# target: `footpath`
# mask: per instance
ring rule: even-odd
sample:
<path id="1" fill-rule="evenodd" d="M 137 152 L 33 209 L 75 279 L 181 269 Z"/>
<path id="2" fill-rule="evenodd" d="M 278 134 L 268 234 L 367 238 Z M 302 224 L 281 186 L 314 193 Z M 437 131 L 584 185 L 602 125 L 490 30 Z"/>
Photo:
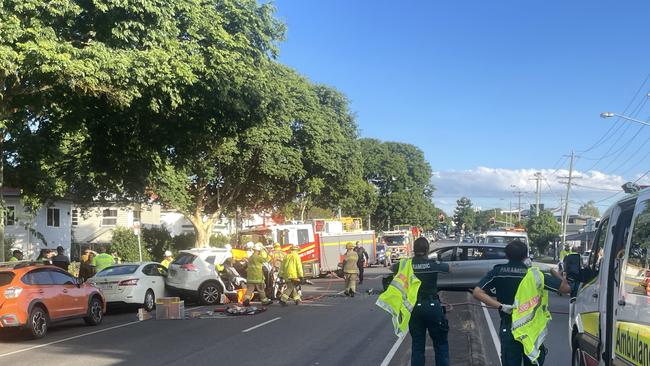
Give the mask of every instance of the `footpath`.
<path id="1" fill-rule="evenodd" d="M 450 365 L 485 366 L 500 366 L 497 353 L 482 308 L 478 306 L 458 305 L 452 307 L 447 313 L 450 329 L 449 333 Z M 410 365 L 411 347 L 411 337 L 407 335 L 391 362 L 389 366 L 401 366 Z M 441 292 L 441 299 L 444 303 L 451 304 L 468 303 L 478 304 L 468 292 Z M 430 338 L 427 338 L 426 355 L 427 364 L 435 365 L 433 345 Z"/>

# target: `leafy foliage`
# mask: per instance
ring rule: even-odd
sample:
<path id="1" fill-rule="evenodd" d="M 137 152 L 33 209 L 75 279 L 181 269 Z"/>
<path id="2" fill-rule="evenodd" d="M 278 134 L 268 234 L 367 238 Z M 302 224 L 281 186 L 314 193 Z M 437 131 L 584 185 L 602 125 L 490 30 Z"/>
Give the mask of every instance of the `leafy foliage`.
<path id="1" fill-rule="evenodd" d="M 600 213 L 598 208 L 595 205 L 595 201 L 591 200 L 584 204 L 579 208 L 578 213 L 579 215 L 588 216 L 596 218 L 600 218 Z"/>
<path id="2" fill-rule="evenodd" d="M 461 197 L 457 202 L 457 206 L 454 212 L 454 216 L 453 220 L 456 226 L 456 230 L 460 231 L 462 228 L 464 224 L 466 232 L 474 230 L 476 227 L 476 213 L 473 207 L 470 199 L 466 197 Z"/>
<path id="3" fill-rule="evenodd" d="M 137 237 L 130 229 L 119 227 L 115 229 L 114 228 L 112 241 L 110 245 L 109 252 L 117 252 L 122 259 L 123 262 L 140 262 L 138 241 Z M 142 255 L 143 261 L 147 261 L 151 259 L 149 253 L 146 249 L 144 243 L 142 243 Z"/>
<path id="4" fill-rule="evenodd" d="M 561 231 L 561 227 L 551 212 L 547 211 L 542 211 L 539 216 L 531 217 L 528 221 L 526 226 L 531 244 L 539 249 L 543 253 L 551 242 L 557 239 Z"/>
<path id="5" fill-rule="evenodd" d="M 173 249 L 171 233 L 164 227 L 155 227 L 151 228 L 142 228 L 142 240 L 145 244 L 147 251 L 154 260 L 162 260 L 164 256 L 164 251 Z"/>

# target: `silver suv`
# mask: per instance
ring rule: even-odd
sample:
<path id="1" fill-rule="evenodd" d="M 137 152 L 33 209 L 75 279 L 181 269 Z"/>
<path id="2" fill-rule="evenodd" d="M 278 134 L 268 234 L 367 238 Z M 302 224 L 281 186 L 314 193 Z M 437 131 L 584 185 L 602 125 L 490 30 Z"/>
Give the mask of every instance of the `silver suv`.
<path id="1" fill-rule="evenodd" d="M 438 288 L 441 290 L 458 290 L 473 289 L 478 283 L 482 277 L 496 265 L 508 263 L 505 253 L 505 245 L 487 244 L 459 243 L 439 243 L 434 247 L 428 258 L 433 258 L 437 256 L 438 260 L 449 264 L 452 272 L 448 274 L 438 274 Z"/>

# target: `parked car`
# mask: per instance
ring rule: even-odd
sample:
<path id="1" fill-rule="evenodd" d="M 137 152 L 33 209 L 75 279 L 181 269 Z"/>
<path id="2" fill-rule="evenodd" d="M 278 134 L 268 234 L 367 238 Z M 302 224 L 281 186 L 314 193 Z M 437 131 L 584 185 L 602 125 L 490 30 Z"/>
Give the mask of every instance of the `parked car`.
<path id="1" fill-rule="evenodd" d="M 175 260 L 170 264 L 166 281 L 167 288 L 171 293 L 184 297 L 196 297 L 202 304 L 209 305 L 218 304 L 221 299 L 221 295 L 225 293 L 229 295 L 231 290 L 227 290 L 223 281 L 215 267 L 222 264 L 230 255 L 230 251 L 222 248 L 196 248 L 181 251 Z"/>
<path id="2" fill-rule="evenodd" d="M 449 263 L 452 273 L 438 275 L 438 288 L 442 290 L 462 290 L 474 288 L 485 274 L 498 264 L 503 264 L 508 262 L 506 258 L 504 245 L 477 244 L 455 243 L 444 243 L 436 246 L 428 257 L 432 258 L 437 257 L 439 261 Z"/>
<path id="3" fill-rule="evenodd" d="M 50 325 L 55 322 L 78 318 L 83 318 L 88 325 L 98 325 L 102 322 L 106 307 L 104 297 L 100 290 L 89 284 L 79 282 L 76 278 L 67 272 L 54 266 L 25 262 L 18 262 L 0 265 L 0 292 L 2 296 L 0 300 L 0 328 L 21 328 L 26 330 L 32 338 L 41 338 L 46 335 Z"/>
<path id="4" fill-rule="evenodd" d="M 127 263 L 111 266 L 104 269 L 88 280 L 89 283 L 102 290 L 108 304 L 135 304 L 142 305 L 146 311 L 152 311 L 155 307 L 155 299 L 161 297 L 165 297 L 165 279 L 167 275 L 167 269 L 158 263 L 152 262 L 145 262 L 143 263 Z"/>

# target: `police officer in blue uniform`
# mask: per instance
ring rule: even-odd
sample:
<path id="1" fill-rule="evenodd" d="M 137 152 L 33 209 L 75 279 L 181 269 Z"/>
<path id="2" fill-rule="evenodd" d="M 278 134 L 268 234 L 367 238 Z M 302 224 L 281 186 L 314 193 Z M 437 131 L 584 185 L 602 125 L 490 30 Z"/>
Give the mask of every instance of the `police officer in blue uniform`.
<path id="1" fill-rule="evenodd" d="M 435 366 L 449 366 L 449 358 L 448 333 L 449 328 L 444 309 L 438 296 L 437 283 L 438 273 L 450 273 L 449 265 L 428 258 L 429 250 L 429 241 L 422 237 L 414 241 L 414 256 L 412 260 L 412 266 L 414 274 L 421 282 L 417 298 L 417 302 L 411 314 L 409 325 L 409 330 L 412 340 L 411 365 L 416 366 L 425 366 L 425 349 L 427 330 L 432 340 L 435 352 Z M 394 274 L 399 270 L 399 262 L 392 267 Z"/>
<path id="2" fill-rule="evenodd" d="M 499 309 L 501 320 L 499 330 L 499 336 L 501 344 L 501 366 L 521 366 L 522 362 L 526 366 L 533 365 L 524 353 L 522 344 L 514 339 L 511 331 L 512 321 L 512 311 L 516 293 L 520 283 L 527 273 L 529 267 L 525 262 L 528 256 L 528 249 L 525 243 L 515 239 L 505 247 L 508 264 L 497 265 L 482 278 L 473 293 L 475 298 L 489 306 Z M 556 271 L 552 269 L 552 275 L 544 274 L 544 283 L 546 290 L 568 294 L 571 290 L 566 280 Z M 542 344 L 543 351 L 538 360 L 538 365 L 543 366 L 546 349 Z M 495 294 L 495 300 L 490 294 Z"/>

